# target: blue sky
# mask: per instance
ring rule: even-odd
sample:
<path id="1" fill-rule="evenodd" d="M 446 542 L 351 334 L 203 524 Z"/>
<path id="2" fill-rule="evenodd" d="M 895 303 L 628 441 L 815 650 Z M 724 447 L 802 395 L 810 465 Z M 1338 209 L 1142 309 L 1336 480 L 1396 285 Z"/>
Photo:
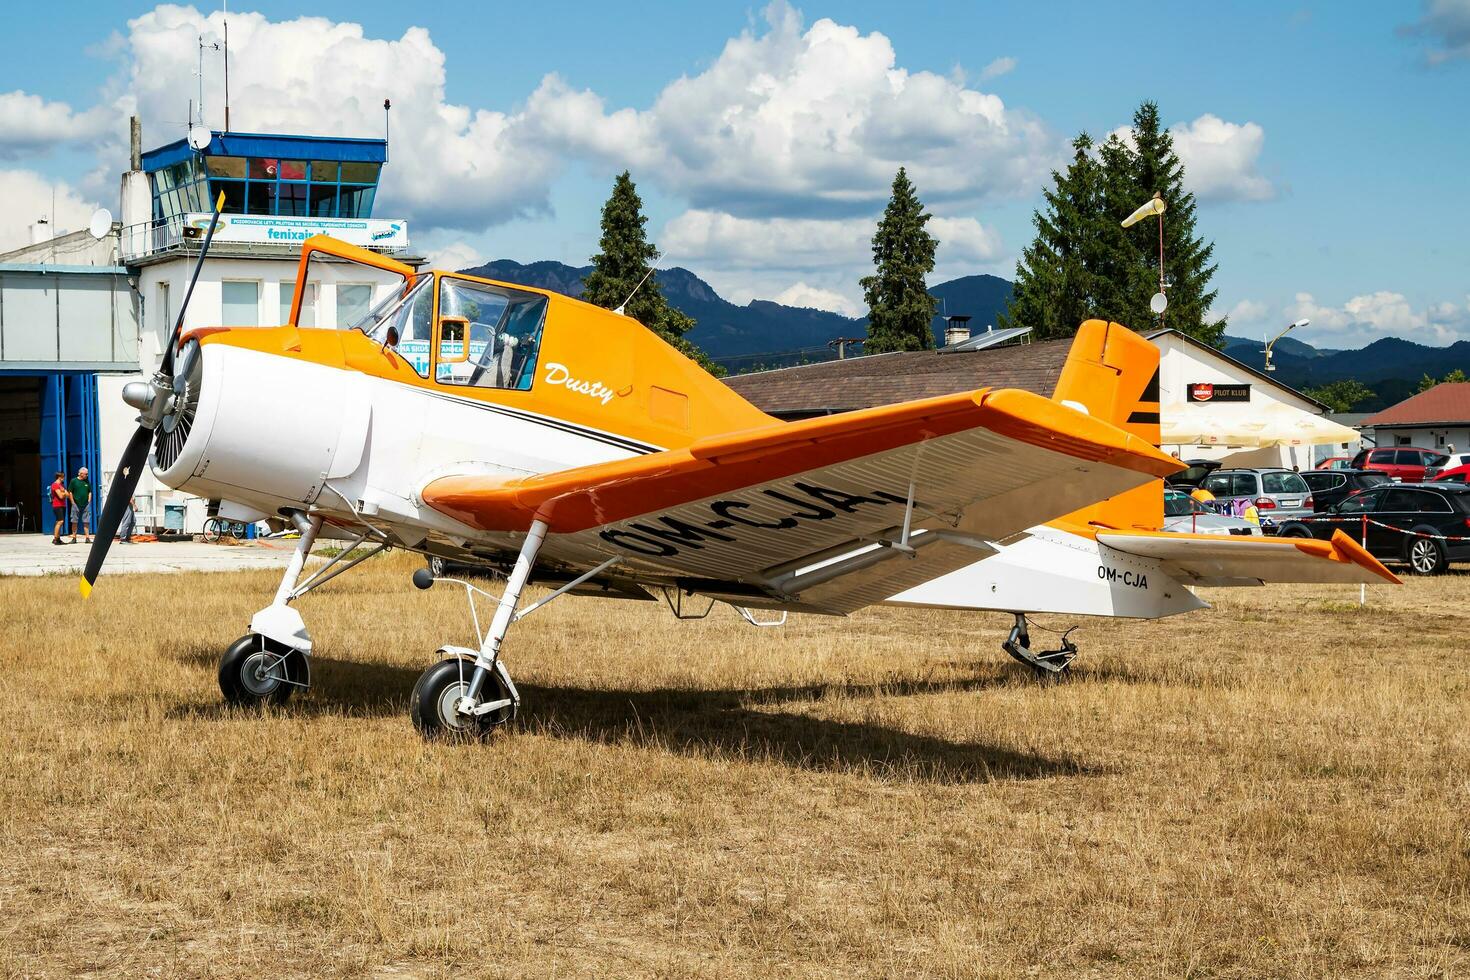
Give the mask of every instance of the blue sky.
<path id="1" fill-rule="evenodd" d="M 906 164 L 934 213 L 943 245 L 935 280 L 978 271 L 1010 276 L 1049 172 L 1079 129 L 1104 137 L 1150 97 L 1178 133 L 1199 203 L 1198 230 L 1216 243 L 1220 313 L 1232 313 L 1231 332 L 1252 335 L 1305 314 L 1315 321 L 1303 338 L 1326 346 L 1353 346 L 1388 333 L 1437 345 L 1470 335 L 1469 220 L 1470 0 L 1424 2 L 1194 5 L 1121 4 L 813 3 L 765 8 L 734 4 L 436 4 L 334 3 L 299 4 L 241 3 L 230 14 L 235 128 L 377 136 L 383 96 L 394 98 L 394 155 L 378 213 L 409 217 L 417 243 L 451 263 L 501 257 L 585 262 L 596 246 L 597 214 L 614 172 L 629 166 L 646 200 L 651 233 L 668 254 L 741 303 L 756 296 L 855 311 L 870 229 L 895 166 Z M 0 147 L 0 202 L 11 215 L 0 236 L 21 234 L 38 180 L 60 183 L 59 224 L 115 197 L 128 112 L 143 115 L 146 146 L 178 138 L 197 82 L 195 36 L 219 30 L 219 8 L 135 7 L 71 2 L 32 10 L 27 30 L 0 37 Z M 206 63 L 206 113 L 219 126 L 219 62 Z"/>

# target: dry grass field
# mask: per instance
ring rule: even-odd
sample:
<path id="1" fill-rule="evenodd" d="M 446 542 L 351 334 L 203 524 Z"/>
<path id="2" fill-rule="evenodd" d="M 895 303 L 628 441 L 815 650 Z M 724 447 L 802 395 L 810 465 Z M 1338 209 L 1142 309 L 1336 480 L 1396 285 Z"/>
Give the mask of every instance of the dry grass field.
<path id="1" fill-rule="evenodd" d="M 469 627 L 457 589 L 412 590 L 412 556 L 384 556 L 302 600 L 319 647 L 314 692 L 265 714 L 222 709 L 215 660 L 276 586 L 274 573 L 106 577 L 85 605 L 72 578 L 1 579 L 0 973 L 19 976 L 1335 976 L 1452 976 L 1470 973 L 1470 711 L 1470 574 L 1371 589 L 1365 612 L 1351 586 L 1210 591 L 1216 609 L 1154 624 L 1085 621 L 1073 681 L 1040 685 L 999 652 L 1007 617 L 876 609 L 844 621 L 797 617 L 783 630 L 753 630 L 723 606 L 704 622 L 676 623 L 660 605 L 573 598 L 555 603 L 511 632 L 506 658 L 527 699 L 518 729 L 482 745 L 424 745 L 406 719 L 408 692 L 440 642 L 465 642 Z"/>

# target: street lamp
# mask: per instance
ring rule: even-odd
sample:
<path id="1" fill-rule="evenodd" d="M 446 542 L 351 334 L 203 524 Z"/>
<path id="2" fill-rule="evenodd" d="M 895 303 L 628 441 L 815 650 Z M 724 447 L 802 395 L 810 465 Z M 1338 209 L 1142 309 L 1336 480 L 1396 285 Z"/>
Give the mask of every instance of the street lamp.
<path id="1" fill-rule="evenodd" d="M 1159 244 L 1159 291 L 1151 298 L 1150 309 L 1159 316 L 1161 326 L 1164 312 L 1167 307 L 1167 299 L 1165 291 L 1163 217 L 1167 204 L 1162 198 L 1161 193 L 1156 192 L 1152 199 L 1141 206 L 1121 222 L 1122 227 L 1127 228 L 1151 215 L 1156 215 L 1158 220 Z"/>
<path id="2" fill-rule="evenodd" d="M 1273 345 L 1293 329 L 1309 325 L 1310 319 L 1304 318 L 1290 324 L 1280 331 L 1276 336 L 1265 343 L 1264 351 L 1265 359 L 1265 370 L 1272 373 L 1276 370 L 1272 360 Z"/>

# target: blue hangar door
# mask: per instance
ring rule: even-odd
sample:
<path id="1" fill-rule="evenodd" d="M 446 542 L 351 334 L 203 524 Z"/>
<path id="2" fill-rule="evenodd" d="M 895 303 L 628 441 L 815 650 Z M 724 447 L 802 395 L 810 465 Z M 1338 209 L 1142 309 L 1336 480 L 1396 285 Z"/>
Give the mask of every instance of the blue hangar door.
<path id="1" fill-rule="evenodd" d="M 99 452 L 99 416 L 96 374 L 56 372 L 41 375 L 40 449 L 44 520 L 37 522 L 37 528 L 48 533 L 51 529 L 49 493 L 45 492 L 57 470 L 63 472 L 69 482 L 83 465 L 88 468 L 95 502 L 92 510 L 93 528 L 101 506 L 100 501 L 105 490 L 100 483 L 103 474 Z"/>

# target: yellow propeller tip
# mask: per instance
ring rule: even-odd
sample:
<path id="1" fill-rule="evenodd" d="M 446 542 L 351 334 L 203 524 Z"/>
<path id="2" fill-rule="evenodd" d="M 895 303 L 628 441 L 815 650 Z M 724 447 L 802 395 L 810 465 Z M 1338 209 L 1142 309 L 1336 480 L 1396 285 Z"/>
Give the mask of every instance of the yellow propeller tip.
<path id="1" fill-rule="evenodd" d="M 84 577 L 79 581 L 80 593 L 84 599 L 89 598 L 93 587 Z"/>

